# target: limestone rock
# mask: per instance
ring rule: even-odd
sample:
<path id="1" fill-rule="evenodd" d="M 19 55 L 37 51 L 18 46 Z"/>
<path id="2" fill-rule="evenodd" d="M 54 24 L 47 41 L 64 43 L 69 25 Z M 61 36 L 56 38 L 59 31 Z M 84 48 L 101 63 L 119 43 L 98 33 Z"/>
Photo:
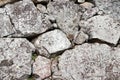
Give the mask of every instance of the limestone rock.
<path id="1" fill-rule="evenodd" d="M 31 73 L 31 60 L 32 52 L 36 51 L 35 50 L 35 48 L 30 42 L 23 38 L 22 39 L 20 38 L 1 38 L 0 41 L 1 42 L 0 45 L 0 80 L 26 80 Z"/>
<path id="2" fill-rule="evenodd" d="M 81 13 L 81 9 L 82 9 L 79 5 L 75 4 L 74 3 L 74 2 L 59 3 L 57 2 L 50 2 L 47 7 L 47 8 L 49 15 L 50 16 L 54 18 L 55 18 L 59 28 L 64 32 L 66 33 L 68 38 L 71 40 L 73 40 L 77 33 L 78 33 L 79 29 L 79 28 L 78 24 L 80 19 Z"/>
<path id="3" fill-rule="evenodd" d="M 11 25 L 10 19 L 8 15 L 6 15 L 5 10 L 4 8 L 0 8 L 0 37 L 3 37 L 8 36 L 14 33 L 15 33 L 15 28 L 14 30 L 12 23 Z"/>
<path id="4" fill-rule="evenodd" d="M 35 46 L 36 46 L 36 48 L 40 49 L 40 47 L 44 47 L 44 49 L 46 49 L 50 54 L 54 53 L 67 49 L 71 47 L 71 43 L 70 42 L 67 38 L 66 36 L 62 31 L 58 30 L 54 30 L 49 32 L 48 32 L 41 35 L 36 39 L 33 41 Z"/>
<path id="5" fill-rule="evenodd" d="M 13 4 L 9 4 L 4 7 L 6 7 L 6 11 L 9 16 L 10 14 L 10 17 L 12 21 L 12 23 L 13 23 L 16 30 L 16 34 L 13 36 L 20 37 L 26 37 L 33 36 L 37 34 L 43 33 L 44 32 L 50 27 L 50 23 L 46 16 L 46 15 L 40 13 L 36 8 L 31 0 L 22 0 L 24 1 L 20 1 Z"/>
<path id="6" fill-rule="evenodd" d="M 39 80 L 49 77 L 51 74 L 51 61 L 48 59 L 44 57 L 40 56 L 38 56 L 35 61 L 33 65 L 33 74 L 35 74 L 39 76 L 41 78 Z"/>
<path id="7" fill-rule="evenodd" d="M 81 44 L 88 40 L 88 35 L 86 34 L 82 31 L 80 31 L 76 37 L 74 41 L 74 43 L 79 44 Z"/>
<path id="8" fill-rule="evenodd" d="M 113 20 L 110 16 L 106 15 L 102 16 L 98 15 L 99 16 L 95 16 L 87 20 L 87 22 L 83 24 L 86 26 L 86 30 L 89 30 L 87 31 L 90 36 L 90 39 L 98 39 L 102 41 L 103 41 L 116 45 L 117 44 L 120 37 L 120 28 L 119 23 Z"/>
<path id="9" fill-rule="evenodd" d="M 82 45 L 80 45 L 75 47 L 74 49 L 65 51 L 61 57 L 60 55 L 59 61 L 59 65 L 58 63 L 59 70 L 61 73 L 62 74 L 56 77 L 61 78 L 63 79 L 61 80 L 119 80 L 120 78 L 120 48 L 112 48 L 105 44 L 90 44 L 86 43 Z"/>

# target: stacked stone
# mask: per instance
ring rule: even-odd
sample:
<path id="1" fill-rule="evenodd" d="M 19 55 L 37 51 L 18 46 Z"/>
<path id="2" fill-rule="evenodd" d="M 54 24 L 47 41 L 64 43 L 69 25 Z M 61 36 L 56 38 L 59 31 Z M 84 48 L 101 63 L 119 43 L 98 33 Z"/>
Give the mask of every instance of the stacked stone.
<path id="1" fill-rule="evenodd" d="M 88 1 L 82 0 L 0 0 L 0 80 L 120 80 L 120 40 L 119 42 L 120 36 L 120 0 L 86 0 Z"/>

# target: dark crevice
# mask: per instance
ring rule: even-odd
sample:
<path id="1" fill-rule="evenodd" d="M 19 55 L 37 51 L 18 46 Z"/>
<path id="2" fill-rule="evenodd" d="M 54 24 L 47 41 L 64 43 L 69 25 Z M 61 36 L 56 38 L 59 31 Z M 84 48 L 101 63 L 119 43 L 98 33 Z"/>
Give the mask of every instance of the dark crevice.
<path id="1" fill-rule="evenodd" d="M 27 38 L 28 41 L 32 42 L 32 40 L 33 40 L 39 36 L 48 32 L 52 31 L 56 29 L 60 29 L 58 28 L 51 27 L 51 28 L 42 33 L 38 34 L 31 35 L 31 36 L 24 37 L 22 38 Z"/>
<path id="2" fill-rule="evenodd" d="M 90 40 L 86 41 L 86 43 L 95 43 L 106 44 L 112 47 L 115 47 L 115 45 L 111 43 L 109 43 L 105 41 L 100 40 L 96 38 L 92 39 L 88 39 Z"/>
<path id="3" fill-rule="evenodd" d="M 9 2 L 7 2 L 0 6 L 0 8 L 4 8 L 6 4 L 14 4 L 15 2 L 22 1 L 22 0 L 9 0 Z M 5 2 L 5 1 L 8 1 L 8 0 L 1 0 L 1 2 Z M 11 1 L 11 2 L 10 2 Z"/>
<path id="4" fill-rule="evenodd" d="M 120 44 L 120 37 L 119 39 L 115 47 L 118 47 Z"/>
<path id="5" fill-rule="evenodd" d="M 40 77 L 39 76 L 35 74 L 31 74 L 31 76 L 30 74 L 27 80 L 37 80 L 35 79 Z"/>
<path id="6" fill-rule="evenodd" d="M 37 4 L 40 4 L 46 7 L 46 9 L 49 2 L 43 1 L 39 2 L 33 1 L 34 5 L 37 6 Z"/>
<path id="7" fill-rule="evenodd" d="M 36 48 L 35 52 L 32 53 L 32 60 L 35 61 L 35 60 L 39 55 L 39 53 Z"/>
<path id="8" fill-rule="evenodd" d="M 28 41 L 32 42 L 32 40 L 33 40 L 39 36 L 41 34 L 35 34 L 32 36 L 28 36 L 27 38 L 25 37 Z"/>
<path id="9" fill-rule="evenodd" d="M 62 50 L 64 51 L 55 52 L 57 53 L 52 53 L 49 58 L 49 59 L 58 57 L 59 56 L 63 54 L 66 50 Z"/>
<path id="10" fill-rule="evenodd" d="M 35 61 L 35 60 L 38 56 L 39 55 L 36 50 L 32 53 L 32 60 L 33 62 L 31 64 L 31 74 L 29 75 L 28 80 L 37 80 L 35 79 L 39 77 L 40 76 L 33 74 L 33 64 Z"/>

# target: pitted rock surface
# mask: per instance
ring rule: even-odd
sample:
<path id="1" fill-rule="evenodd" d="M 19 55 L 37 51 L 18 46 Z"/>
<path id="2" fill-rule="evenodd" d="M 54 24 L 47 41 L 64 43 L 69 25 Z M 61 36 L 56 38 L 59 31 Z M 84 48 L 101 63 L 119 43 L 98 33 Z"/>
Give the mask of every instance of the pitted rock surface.
<path id="1" fill-rule="evenodd" d="M 119 23 L 113 20 L 113 18 L 112 18 L 108 15 L 103 15 L 105 16 L 97 15 L 99 16 L 95 16 L 91 18 L 84 22 L 84 21 L 80 23 L 85 25 L 84 26 L 83 28 L 85 28 L 87 32 L 90 36 L 90 39 L 98 39 L 109 43 L 117 45 L 115 44 L 117 44 L 120 37 L 120 31 L 119 33 L 120 28 Z"/>
<path id="2" fill-rule="evenodd" d="M 33 65 L 33 74 L 35 74 L 39 76 L 38 80 L 39 79 L 44 79 L 50 76 L 51 74 L 51 61 L 48 59 L 44 57 L 38 56 L 35 61 Z"/>
<path id="3" fill-rule="evenodd" d="M 57 23 L 59 28 L 66 33 L 68 38 L 72 40 L 73 38 L 74 40 L 74 38 L 78 32 L 79 30 L 79 25 L 78 24 L 82 13 L 81 12 L 82 9 L 79 5 L 75 4 L 73 3 L 75 2 L 69 2 L 67 1 L 66 3 L 52 2 L 49 3 L 47 7 L 49 7 L 47 9 L 50 16 L 54 18 L 55 18 L 55 19 Z"/>
<path id="4" fill-rule="evenodd" d="M 0 8 L 0 37 L 3 37 L 8 36 L 15 33 L 15 30 L 11 22 L 9 17 L 6 13 L 4 8 Z"/>
<path id="5" fill-rule="evenodd" d="M 120 11 L 120 7 L 117 6 L 120 6 L 120 1 L 118 0 L 94 0 L 95 3 L 97 7 L 101 10 L 106 14 L 108 14 L 116 20 L 119 21 L 120 24 L 120 15 L 119 17 Z"/>
<path id="6" fill-rule="evenodd" d="M 120 48 L 112 48 L 105 44 L 101 44 L 95 43 L 97 44 L 91 44 L 85 43 L 85 44 L 78 46 L 77 45 L 74 49 L 65 51 L 63 54 L 63 55 L 60 56 L 59 60 L 58 69 L 59 71 L 54 74 L 54 77 L 59 79 L 60 77 L 63 80 L 119 80 L 120 78 L 120 55 L 119 51 L 120 53 Z M 59 76 L 58 74 L 59 72 Z"/>
<path id="7" fill-rule="evenodd" d="M 25 1 L 20 1 L 13 4 L 9 4 L 4 7 L 6 7 L 6 11 L 9 16 L 10 14 L 10 17 L 13 23 L 16 30 L 16 34 L 13 36 L 20 37 L 25 37 L 32 36 L 36 34 L 39 34 L 44 32 L 50 27 L 50 23 L 46 16 L 46 15 L 40 13 L 34 5 L 32 1 L 28 0 L 23 0 Z"/>
<path id="8" fill-rule="evenodd" d="M 32 54 L 35 50 L 35 48 L 30 42 L 25 39 L 17 38 L 1 38 L 0 41 L 0 80 L 24 80 L 28 78 L 28 77 L 31 73 L 31 60 Z"/>
<path id="9" fill-rule="evenodd" d="M 120 80 L 120 0 L 0 0 L 0 80 Z"/>

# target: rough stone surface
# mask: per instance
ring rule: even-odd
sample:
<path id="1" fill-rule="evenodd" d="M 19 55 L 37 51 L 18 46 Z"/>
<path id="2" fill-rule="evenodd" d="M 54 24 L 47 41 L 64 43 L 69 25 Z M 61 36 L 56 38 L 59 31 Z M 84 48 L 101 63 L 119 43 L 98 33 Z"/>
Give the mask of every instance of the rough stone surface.
<path id="1" fill-rule="evenodd" d="M 91 8 L 85 11 L 82 15 L 82 19 L 85 20 L 86 20 L 94 16 L 95 15 L 96 15 L 99 10 L 96 6 L 95 8 Z"/>
<path id="2" fill-rule="evenodd" d="M 87 9 L 89 9 L 95 6 L 93 5 L 95 4 L 93 4 L 89 2 L 85 2 L 79 5 Z"/>
<path id="3" fill-rule="evenodd" d="M 10 3 L 18 0 L 0 0 L 0 7 L 8 3 Z"/>
<path id="4" fill-rule="evenodd" d="M 120 4 L 120 1 L 118 0 L 94 0 L 95 3 L 97 7 L 101 10 L 106 14 L 112 15 L 110 16 L 112 17 L 116 20 L 119 21 L 120 24 L 120 15 L 119 17 L 120 11 L 120 6 L 119 8 Z"/>
<path id="5" fill-rule="evenodd" d="M 3 37 L 8 36 L 14 33 L 15 33 L 15 31 L 12 24 L 11 25 L 10 19 L 8 15 L 7 16 L 4 8 L 0 8 L 0 37 Z"/>
<path id="6" fill-rule="evenodd" d="M 0 80 L 120 80 L 120 0 L 0 0 Z"/>
<path id="7" fill-rule="evenodd" d="M 37 7 L 41 13 L 47 13 L 47 10 L 45 6 L 41 4 L 37 4 Z"/>
<path id="8" fill-rule="evenodd" d="M 16 30 L 16 32 L 15 36 L 25 37 L 32 36 L 36 34 L 39 34 L 44 32 L 50 27 L 50 23 L 49 20 L 47 20 L 46 16 L 43 14 L 42 14 L 37 10 L 32 1 L 28 0 L 23 0 L 25 1 L 20 1 L 13 4 L 9 4 L 5 6 L 6 8 L 7 14 L 11 16 L 10 17 L 13 23 Z"/>
<path id="9" fill-rule="evenodd" d="M 50 16 L 56 19 L 57 25 L 58 23 L 58 27 L 66 33 L 68 38 L 72 40 L 73 38 L 74 40 L 74 38 L 78 32 L 79 31 L 79 27 L 78 24 L 80 19 L 81 13 L 81 7 L 75 4 L 73 3 L 75 2 L 68 2 L 64 3 L 52 2 L 53 3 L 49 3 L 47 7 L 49 7 L 47 9 Z"/>
<path id="10" fill-rule="evenodd" d="M 74 41 L 74 43 L 79 44 L 81 44 L 88 40 L 88 35 L 86 34 L 82 31 L 80 31 L 76 37 Z"/>
<path id="11" fill-rule="evenodd" d="M 49 77 L 51 74 L 51 61 L 48 59 L 44 57 L 40 56 L 38 56 L 35 60 L 35 62 L 33 64 L 33 74 L 35 74 L 39 76 L 40 78 L 37 79 L 39 80 Z"/>
<path id="12" fill-rule="evenodd" d="M 41 35 L 36 39 L 33 41 L 35 46 L 38 48 L 39 51 L 40 47 L 44 47 L 50 54 L 55 53 L 59 51 L 60 51 L 70 48 L 71 44 L 69 40 L 68 40 L 66 36 L 62 31 L 58 30 L 54 30 L 49 32 L 42 34 L 44 35 Z"/>
<path id="13" fill-rule="evenodd" d="M 84 25 L 87 26 L 83 28 L 87 28 L 85 29 L 90 31 L 86 31 L 89 33 L 90 37 L 90 39 L 97 39 L 113 44 L 117 44 L 120 37 L 120 33 L 119 30 L 120 32 L 120 27 L 118 23 L 119 22 L 114 21 L 110 16 L 106 15 L 102 16 L 98 15 L 99 16 L 95 16 L 87 20 L 88 21 L 84 23 L 83 21 Z"/>
<path id="14" fill-rule="evenodd" d="M 59 65 L 58 63 L 59 70 L 61 74 L 62 75 L 57 75 L 53 74 L 58 78 L 62 78 L 62 80 L 119 80 L 120 78 L 120 48 L 112 48 L 105 44 L 91 44 L 85 43 L 85 44 L 78 46 L 77 45 L 74 49 L 65 51 L 61 57 L 60 55 L 59 61 Z"/>
<path id="15" fill-rule="evenodd" d="M 24 80 L 28 78 L 28 75 L 32 74 L 31 73 L 31 60 L 32 52 L 36 50 L 35 49 L 33 45 L 28 41 L 26 39 L 16 38 L 17 39 L 11 38 L 1 38 L 0 41 L 0 80 Z"/>

